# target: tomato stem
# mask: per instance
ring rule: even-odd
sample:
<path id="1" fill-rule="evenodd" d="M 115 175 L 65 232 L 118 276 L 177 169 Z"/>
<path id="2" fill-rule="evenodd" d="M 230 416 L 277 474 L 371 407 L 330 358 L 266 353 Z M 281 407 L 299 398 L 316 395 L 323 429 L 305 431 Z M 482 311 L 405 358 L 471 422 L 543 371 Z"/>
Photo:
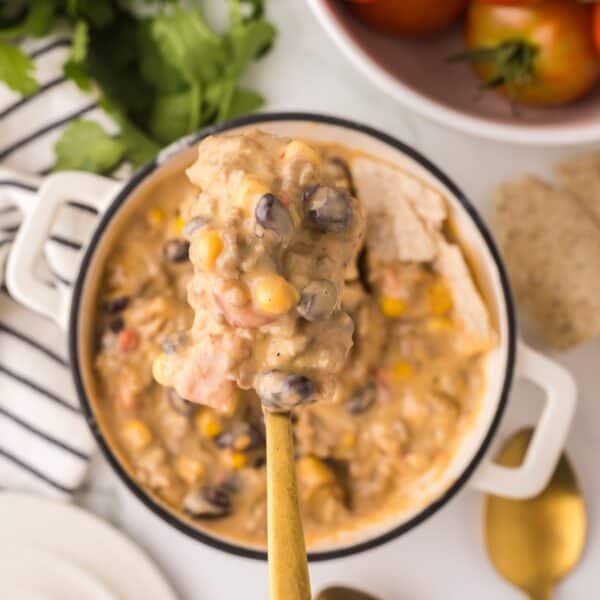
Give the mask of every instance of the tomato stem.
<path id="1" fill-rule="evenodd" d="M 509 96 L 512 100 L 517 100 L 520 88 L 530 83 L 533 77 L 535 66 L 535 61 L 539 51 L 537 46 L 526 41 L 518 39 L 505 41 L 495 46 L 483 47 L 455 54 L 449 57 L 449 62 L 469 62 L 479 64 L 490 64 L 494 66 L 493 75 L 481 85 L 483 89 L 491 89 L 506 85 Z"/>

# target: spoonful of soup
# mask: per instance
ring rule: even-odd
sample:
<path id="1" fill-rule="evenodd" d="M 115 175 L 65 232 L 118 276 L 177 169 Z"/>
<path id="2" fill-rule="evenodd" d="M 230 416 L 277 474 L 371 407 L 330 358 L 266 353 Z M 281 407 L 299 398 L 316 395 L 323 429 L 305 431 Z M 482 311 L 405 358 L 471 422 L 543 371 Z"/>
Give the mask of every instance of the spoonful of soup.
<path id="1" fill-rule="evenodd" d="M 347 185 L 332 173 L 318 150 L 303 142 L 254 131 L 241 135 L 212 136 L 200 143 L 197 160 L 187 171 L 189 179 L 200 189 L 198 196 L 182 209 L 193 272 L 188 288 L 188 301 L 195 313 L 192 328 L 167 340 L 152 369 L 157 382 L 175 389 L 182 398 L 227 412 L 237 403 L 239 389 L 255 389 L 265 412 L 267 439 L 268 529 L 271 593 L 272 600 L 306 600 L 310 595 L 302 530 L 298 509 L 290 418 L 290 410 L 317 401 L 334 401 L 342 389 L 340 374 L 353 343 L 354 322 L 340 306 L 347 273 L 354 269 L 365 231 L 365 212 Z"/>

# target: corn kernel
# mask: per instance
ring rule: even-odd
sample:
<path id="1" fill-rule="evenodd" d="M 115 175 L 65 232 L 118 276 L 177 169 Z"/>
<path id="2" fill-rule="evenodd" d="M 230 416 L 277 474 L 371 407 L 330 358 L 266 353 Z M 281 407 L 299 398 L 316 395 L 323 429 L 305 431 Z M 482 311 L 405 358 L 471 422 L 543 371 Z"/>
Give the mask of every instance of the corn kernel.
<path id="1" fill-rule="evenodd" d="M 218 231 L 208 229 L 203 231 L 195 237 L 191 244 L 189 253 L 190 259 L 194 264 L 202 266 L 206 270 L 210 271 L 214 270 L 216 262 L 223 249 L 223 243 Z"/>
<path id="2" fill-rule="evenodd" d="M 173 228 L 174 226 L 174 232 L 176 236 L 181 236 L 183 229 L 185 225 L 185 221 L 183 217 L 179 214 L 174 221 Z"/>
<path id="3" fill-rule="evenodd" d="M 170 380 L 170 376 L 169 359 L 165 353 L 160 353 L 154 360 L 152 366 L 152 371 L 153 377 L 155 381 L 162 385 L 168 385 Z"/>
<path id="4" fill-rule="evenodd" d="M 452 297 L 450 291 L 446 285 L 441 282 L 438 282 L 430 287 L 428 293 L 430 310 L 435 315 L 443 315 L 447 313 L 452 309 L 453 303 Z"/>
<path id="5" fill-rule="evenodd" d="M 231 469 L 236 470 L 241 470 L 246 466 L 248 461 L 247 457 L 244 453 L 236 451 L 231 452 L 226 452 L 225 459 L 227 464 Z"/>
<path id="6" fill-rule="evenodd" d="M 193 485 L 199 482 L 204 476 L 205 472 L 205 468 L 202 462 L 184 455 L 177 456 L 175 463 L 175 469 L 180 478 L 188 484 Z"/>
<path id="7" fill-rule="evenodd" d="M 147 425 L 138 419 L 128 421 L 124 426 L 123 433 L 126 443 L 132 450 L 139 451 L 143 450 L 149 446 L 152 441 L 152 434 Z"/>
<path id="8" fill-rule="evenodd" d="M 195 422 L 198 433 L 204 437 L 209 439 L 213 439 L 220 435 L 223 429 L 221 419 L 212 409 L 206 408 L 197 412 Z"/>
<path id="9" fill-rule="evenodd" d="M 399 318 L 405 313 L 407 306 L 404 300 L 391 297 L 382 297 L 380 300 L 380 306 L 381 310 L 386 317 L 393 319 Z"/>
<path id="10" fill-rule="evenodd" d="M 426 329 L 429 333 L 436 334 L 452 331 L 454 327 L 453 323 L 450 318 L 444 317 L 430 317 L 426 323 Z"/>
<path id="11" fill-rule="evenodd" d="M 303 142 L 294 140 L 288 143 L 284 151 L 283 158 L 286 161 L 299 159 L 300 160 L 305 160 L 314 164 L 318 164 L 320 160 L 319 154 L 309 145 Z"/>
<path id="12" fill-rule="evenodd" d="M 299 299 L 299 295 L 295 287 L 284 278 L 276 274 L 262 275 L 257 279 L 252 289 L 254 304 L 258 309 L 265 313 L 273 315 L 281 315 L 290 311 L 297 303 Z"/>
<path id="13" fill-rule="evenodd" d="M 411 377 L 413 373 L 413 368 L 411 364 L 405 361 L 398 361 L 392 368 L 392 376 L 395 382 L 400 382 L 405 381 Z"/>
<path id="14" fill-rule="evenodd" d="M 243 211 L 246 216 L 253 214 L 255 206 L 259 199 L 264 195 L 270 192 L 270 188 L 260 181 L 251 177 L 245 177 L 237 191 L 234 198 L 234 205 Z"/>
<path id="15" fill-rule="evenodd" d="M 299 480 L 305 487 L 314 488 L 330 484 L 335 482 L 335 475 L 327 465 L 317 458 L 309 455 L 299 459 L 297 463 L 297 471 Z"/>
<path id="16" fill-rule="evenodd" d="M 149 210 L 147 214 L 148 221 L 154 226 L 158 226 L 164 223 L 165 218 L 165 214 L 160 208 L 154 207 Z"/>
<path id="17" fill-rule="evenodd" d="M 339 446 L 340 450 L 345 451 L 351 450 L 355 447 L 356 443 L 356 434 L 351 431 L 346 431 L 341 437 L 339 442 Z"/>

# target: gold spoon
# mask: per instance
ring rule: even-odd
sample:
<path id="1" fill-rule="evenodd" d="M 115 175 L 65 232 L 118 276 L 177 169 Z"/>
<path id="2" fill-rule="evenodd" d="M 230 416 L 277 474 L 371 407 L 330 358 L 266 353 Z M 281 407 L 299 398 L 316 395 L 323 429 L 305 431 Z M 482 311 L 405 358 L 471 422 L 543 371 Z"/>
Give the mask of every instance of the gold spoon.
<path id="1" fill-rule="evenodd" d="M 269 580 L 270 600 L 310 600 L 311 594 L 304 538 L 299 509 L 291 422 L 290 413 L 276 413 L 265 411 L 267 467 L 268 540 Z"/>
<path id="2" fill-rule="evenodd" d="M 584 503 L 573 469 L 564 453 L 546 490 L 535 498 L 527 500 L 512 500 L 487 495 L 484 503 L 485 539 L 488 552 L 493 563 L 502 576 L 529 595 L 531 600 L 550 600 L 553 588 L 578 562 L 584 546 L 586 534 L 586 516 Z M 525 429 L 514 435 L 499 453 L 498 462 L 506 467 L 518 467 L 525 456 L 532 433 L 531 429 Z"/>
<path id="3" fill-rule="evenodd" d="M 349 588 L 348 587 L 333 587 L 327 588 L 319 593 L 315 600 L 377 600 L 376 598 L 361 591 Z"/>

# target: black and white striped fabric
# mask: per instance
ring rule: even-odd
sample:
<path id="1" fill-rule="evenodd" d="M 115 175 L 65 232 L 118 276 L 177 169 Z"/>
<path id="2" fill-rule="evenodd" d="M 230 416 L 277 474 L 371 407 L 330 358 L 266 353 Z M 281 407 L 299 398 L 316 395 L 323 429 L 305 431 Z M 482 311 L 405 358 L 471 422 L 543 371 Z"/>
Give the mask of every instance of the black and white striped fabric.
<path id="1" fill-rule="evenodd" d="M 36 76 L 41 85 L 35 94 L 22 99 L 0 83 L 0 488 L 32 490 L 68 499 L 83 483 L 94 444 L 79 408 L 69 369 L 65 334 L 53 323 L 26 309 L 11 298 L 4 284 L 4 265 L 21 220 L 22 208 L 34 201 L 40 178 L 51 170 L 53 162 L 53 145 L 71 119 L 82 117 L 98 121 L 110 132 L 115 131 L 115 125 L 98 107 L 95 95 L 83 93 L 62 75 L 62 64 L 69 50 L 69 37 L 59 34 L 49 38 L 25 42 L 22 47 L 35 60 Z M 62 208 L 45 247 L 44 271 L 41 276 L 49 286 L 71 286 L 77 274 L 81 249 L 93 229 L 97 215 L 95 209 L 75 200 Z"/>

